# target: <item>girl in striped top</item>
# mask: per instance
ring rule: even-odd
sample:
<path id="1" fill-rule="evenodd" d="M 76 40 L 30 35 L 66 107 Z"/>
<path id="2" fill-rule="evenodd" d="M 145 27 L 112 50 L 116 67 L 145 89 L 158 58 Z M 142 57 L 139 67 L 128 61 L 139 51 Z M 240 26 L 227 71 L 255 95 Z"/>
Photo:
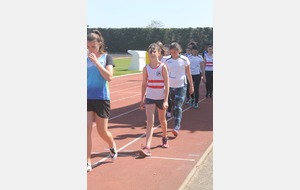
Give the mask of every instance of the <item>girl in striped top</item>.
<path id="1" fill-rule="evenodd" d="M 160 123 L 163 135 L 162 136 L 162 148 L 169 148 L 167 132 L 166 110 L 168 107 L 169 82 L 169 78 L 166 65 L 159 60 L 160 55 L 162 50 L 157 43 L 151 43 L 147 49 L 149 57 L 150 63 L 145 66 L 143 70 L 143 79 L 141 91 L 141 98 L 140 109 L 145 110 L 147 119 L 146 140 L 146 145 L 141 148 L 140 153 L 141 156 L 151 156 L 151 152 L 150 150 L 153 132 L 154 117 L 155 109 L 157 108 Z"/>

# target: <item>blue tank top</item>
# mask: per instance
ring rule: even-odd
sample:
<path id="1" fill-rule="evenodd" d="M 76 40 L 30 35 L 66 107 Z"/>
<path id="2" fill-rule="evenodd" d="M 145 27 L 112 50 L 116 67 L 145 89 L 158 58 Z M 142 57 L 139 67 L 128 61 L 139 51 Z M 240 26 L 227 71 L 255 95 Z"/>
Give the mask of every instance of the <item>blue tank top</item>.
<path id="1" fill-rule="evenodd" d="M 106 81 L 100 73 L 100 72 L 95 64 L 87 57 L 87 99 L 100 100 L 110 100 L 110 94 L 109 90 L 108 81 Z M 98 59 L 100 63 L 100 65 L 101 63 L 105 69 L 106 65 L 106 54 L 104 54 Z"/>

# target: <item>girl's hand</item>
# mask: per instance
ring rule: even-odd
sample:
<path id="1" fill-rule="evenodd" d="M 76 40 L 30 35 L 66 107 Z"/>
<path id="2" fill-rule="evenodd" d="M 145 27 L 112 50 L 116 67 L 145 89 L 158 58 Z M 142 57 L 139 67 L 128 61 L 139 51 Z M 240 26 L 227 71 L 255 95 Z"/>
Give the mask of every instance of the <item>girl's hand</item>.
<path id="1" fill-rule="evenodd" d="M 140 104 L 140 110 L 144 110 L 145 108 L 145 104 L 146 103 L 142 102 Z"/>
<path id="2" fill-rule="evenodd" d="M 191 96 L 194 92 L 194 87 L 192 86 L 191 85 L 189 89 L 189 93 Z"/>
<path id="3" fill-rule="evenodd" d="M 90 60 L 96 64 L 96 63 L 98 60 L 95 54 L 93 53 L 89 53 L 88 56 Z"/>
<path id="4" fill-rule="evenodd" d="M 168 107 L 168 102 L 166 101 L 164 101 L 163 106 L 162 105 L 163 109 L 167 109 Z"/>

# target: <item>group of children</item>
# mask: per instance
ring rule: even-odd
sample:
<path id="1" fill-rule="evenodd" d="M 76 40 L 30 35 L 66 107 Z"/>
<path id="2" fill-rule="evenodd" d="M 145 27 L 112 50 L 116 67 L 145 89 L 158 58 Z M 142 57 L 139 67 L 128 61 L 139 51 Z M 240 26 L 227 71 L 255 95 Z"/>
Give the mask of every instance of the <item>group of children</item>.
<path id="1" fill-rule="evenodd" d="M 171 133 L 177 138 L 181 127 L 182 113 L 182 107 L 186 98 L 193 108 L 198 108 L 199 92 L 199 86 L 201 78 L 207 83 L 208 79 L 213 74 L 207 74 L 206 69 L 211 68 L 213 64 L 212 57 L 212 51 L 208 48 L 208 56 L 203 59 L 201 55 L 198 55 L 198 48 L 196 43 L 190 43 L 188 49 L 191 50 L 191 54 L 181 55 L 182 50 L 180 45 L 176 42 L 164 46 L 160 41 L 149 45 L 147 49 L 147 60 L 148 64 L 143 68 L 143 79 L 141 89 L 141 96 L 140 109 L 145 111 L 147 120 L 146 137 L 146 143 L 139 152 L 141 156 L 151 156 L 151 143 L 153 134 L 154 114 L 157 109 L 158 116 L 162 131 L 162 148 L 169 148 L 167 129 L 167 122 L 166 117 L 171 117 L 173 112 L 175 124 Z M 87 65 L 87 94 L 87 118 L 88 116 L 87 124 L 88 128 L 87 171 L 92 171 L 91 158 L 91 149 L 92 145 L 91 140 L 92 122 L 95 121 L 98 133 L 109 146 L 110 150 L 110 156 L 113 162 L 117 158 L 117 154 L 116 144 L 111 134 L 108 130 L 108 119 L 110 111 L 110 100 L 109 91 L 107 83 L 112 79 L 114 65 L 111 56 L 104 51 L 105 47 L 104 40 L 101 34 L 97 29 L 88 34 L 87 43 L 88 52 Z M 207 97 L 212 95 L 212 85 L 211 91 L 207 91 Z"/>

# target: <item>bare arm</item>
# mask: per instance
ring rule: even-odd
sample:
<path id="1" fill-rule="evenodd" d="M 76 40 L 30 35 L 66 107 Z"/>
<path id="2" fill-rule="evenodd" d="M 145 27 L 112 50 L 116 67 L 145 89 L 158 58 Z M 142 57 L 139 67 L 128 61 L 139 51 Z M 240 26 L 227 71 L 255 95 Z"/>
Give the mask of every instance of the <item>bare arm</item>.
<path id="1" fill-rule="evenodd" d="M 146 90 L 147 84 L 147 76 L 146 67 L 144 67 L 143 70 L 143 80 L 141 88 L 141 96 L 140 109 L 144 109 L 145 107 L 144 103 Z"/>
<path id="2" fill-rule="evenodd" d="M 112 80 L 113 74 L 113 67 L 112 65 L 108 65 L 104 68 L 99 62 L 96 64 L 98 69 L 103 77 L 103 78 L 109 82 Z"/>
<path id="3" fill-rule="evenodd" d="M 190 65 L 189 65 L 185 67 L 185 71 L 187 78 L 188 76 L 188 81 L 190 85 L 189 84 L 190 88 L 186 90 L 189 90 L 189 93 L 192 94 L 194 93 L 194 86 L 193 81 L 190 70 Z"/>
<path id="4" fill-rule="evenodd" d="M 169 78 L 167 69 L 166 65 L 164 65 L 162 70 L 163 72 L 164 84 L 165 88 L 165 92 L 164 92 L 165 94 L 163 106 L 165 110 L 166 109 L 168 108 L 168 104 L 169 88 Z"/>

